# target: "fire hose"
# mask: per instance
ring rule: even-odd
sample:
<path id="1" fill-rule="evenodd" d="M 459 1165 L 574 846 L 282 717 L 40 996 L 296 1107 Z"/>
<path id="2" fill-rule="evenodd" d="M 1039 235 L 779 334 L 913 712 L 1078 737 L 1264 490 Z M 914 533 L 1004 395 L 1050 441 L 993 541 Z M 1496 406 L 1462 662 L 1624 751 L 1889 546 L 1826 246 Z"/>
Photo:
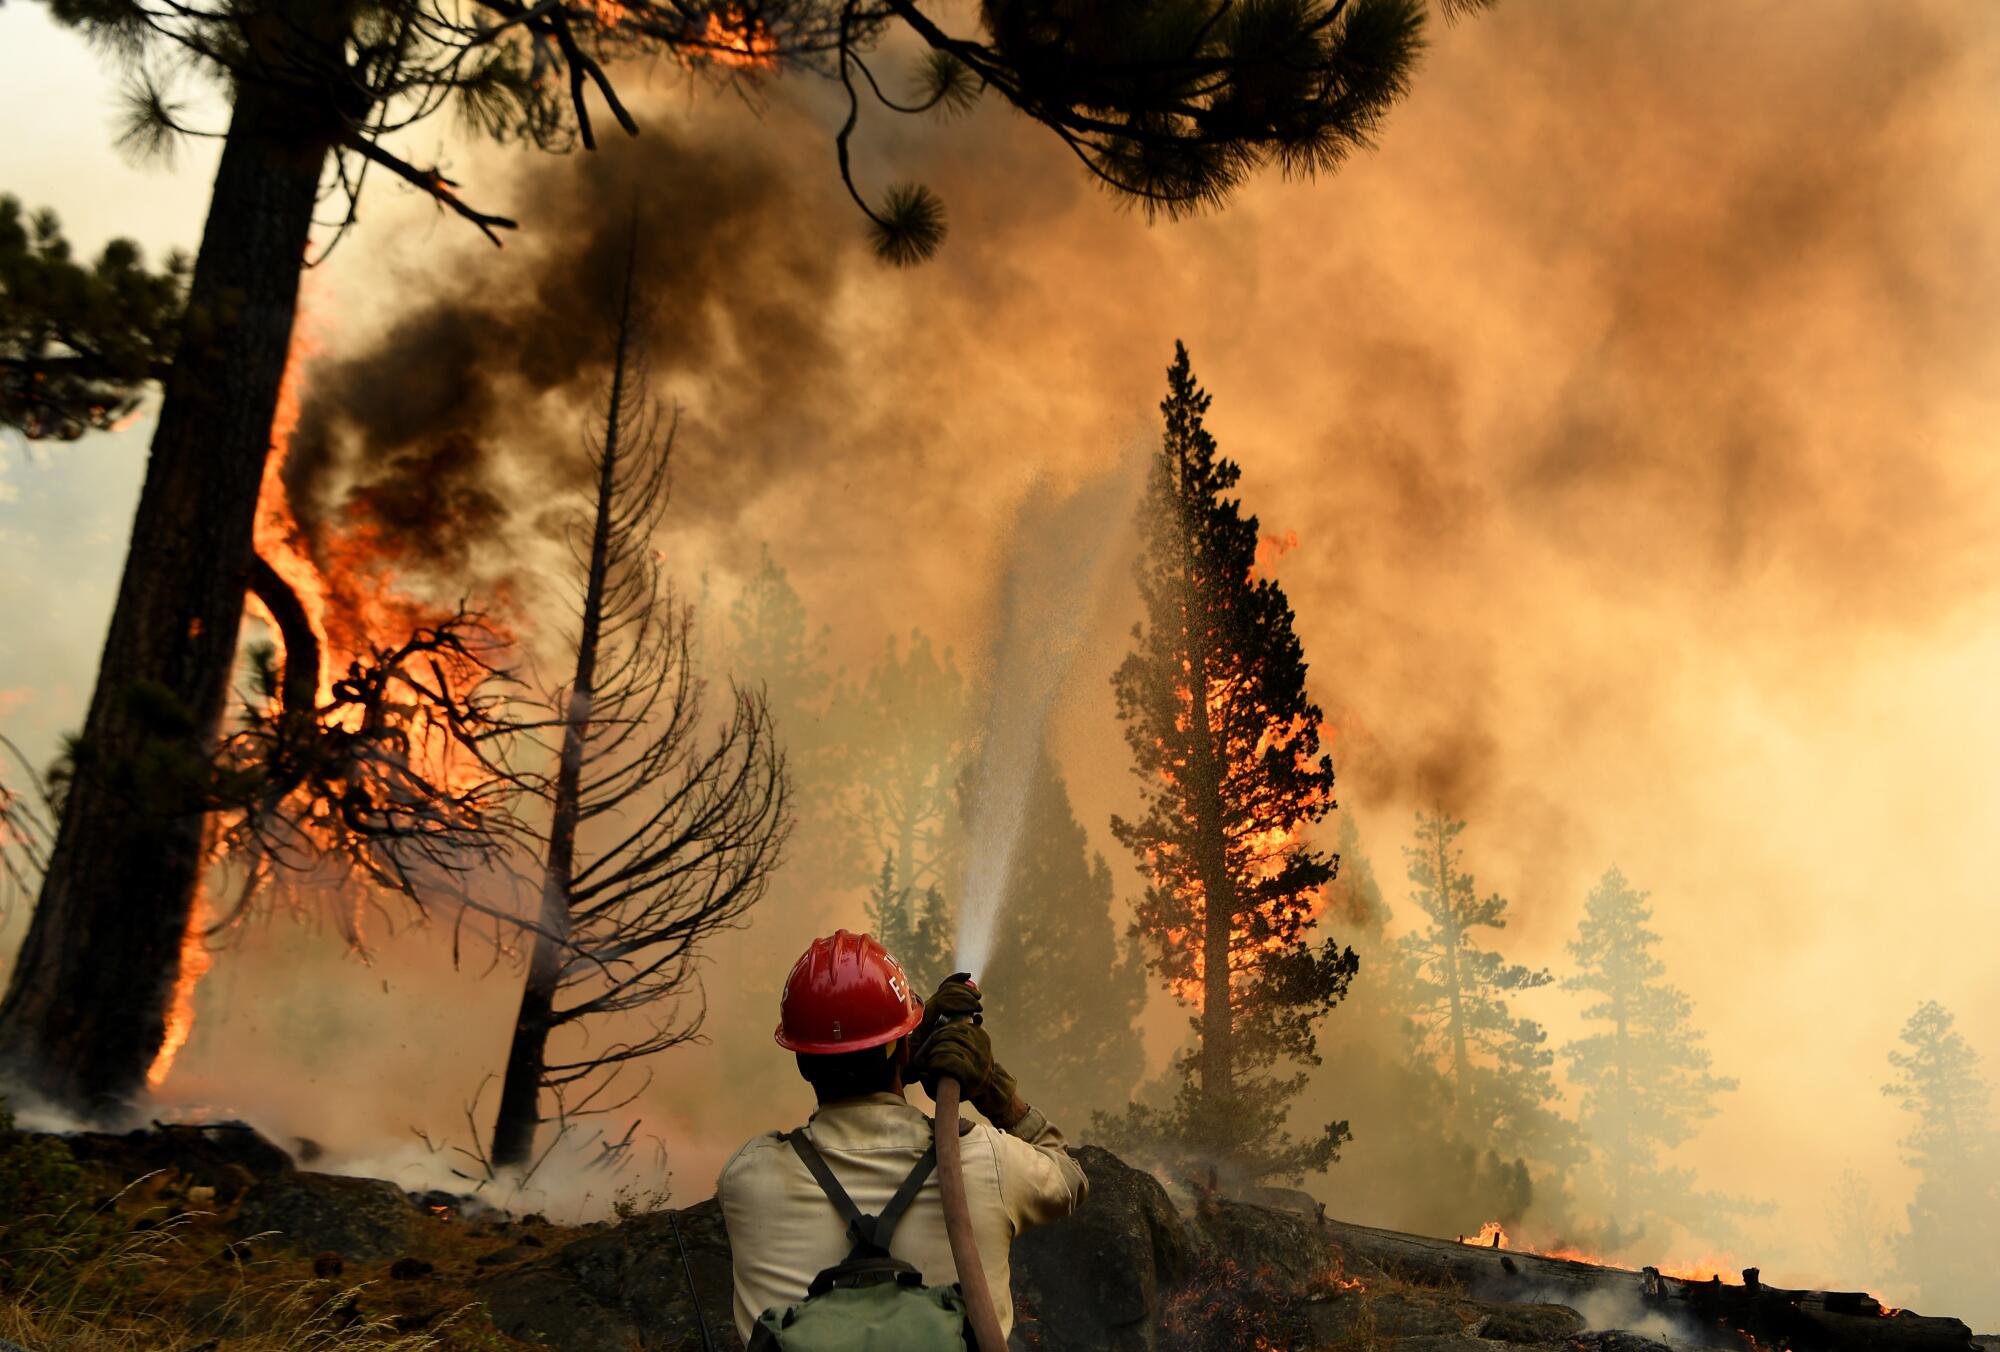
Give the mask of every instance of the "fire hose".
<path id="1" fill-rule="evenodd" d="M 977 1352 L 1005 1352 L 1006 1344 L 978 1250 L 968 1206 L 961 1163 L 959 1124 L 961 1085 L 955 1077 L 939 1077 L 935 1092 L 934 1138 L 941 1195 L 949 1243 Z"/>

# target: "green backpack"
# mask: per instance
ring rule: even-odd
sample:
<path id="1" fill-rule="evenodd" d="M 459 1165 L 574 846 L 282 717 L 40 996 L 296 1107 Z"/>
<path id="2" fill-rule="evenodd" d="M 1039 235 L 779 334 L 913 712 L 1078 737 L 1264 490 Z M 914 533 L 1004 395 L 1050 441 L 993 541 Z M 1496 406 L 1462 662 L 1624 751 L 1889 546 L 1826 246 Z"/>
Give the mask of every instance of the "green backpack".
<path id="1" fill-rule="evenodd" d="M 892 1231 L 936 1166 L 935 1146 L 928 1148 L 878 1217 L 862 1214 L 802 1129 L 784 1136 L 846 1223 L 853 1245 L 846 1259 L 816 1275 L 804 1301 L 782 1309 L 773 1308 L 760 1315 L 749 1342 L 749 1352 L 966 1352 L 972 1345 L 959 1286 L 925 1286 L 920 1271 L 887 1253 Z"/>

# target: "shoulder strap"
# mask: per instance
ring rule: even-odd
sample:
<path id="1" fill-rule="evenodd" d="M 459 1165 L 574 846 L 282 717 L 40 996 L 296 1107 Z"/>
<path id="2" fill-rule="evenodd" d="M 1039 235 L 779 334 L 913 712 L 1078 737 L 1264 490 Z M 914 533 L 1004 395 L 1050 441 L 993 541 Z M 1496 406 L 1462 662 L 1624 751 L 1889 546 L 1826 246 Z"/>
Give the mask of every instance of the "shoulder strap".
<path id="1" fill-rule="evenodd" d="M 862 1214 L 805 1131 L 801 1128 L 784 1136 L 845 1222 L 857 1253 L 865 1249 L 886 1254 L 892 1232 L 936 1166 L 935 1144 L 928 1147 L 878 1217 Z"/>
<path id="2" fill-rule="evenodd" d="M 935 1143 L 927 1147 L 890 1201 L 876 1219 L 875 1230 L 879 1243 L 886 1248 L 889 1238 L 900 1219 L 914 1200 L 936 1165 Z"/>
<path id="3" fill-rule="evenodd" d="M 785 1138 L 812 1175 L 819 1186 L 848 1225 L 850 1233 L 861 1239 L 860 1230 L 872 1230 L 873 1219 L 861 1213 L 807 1135 L 804 1128 L 786 1134 Z"/>

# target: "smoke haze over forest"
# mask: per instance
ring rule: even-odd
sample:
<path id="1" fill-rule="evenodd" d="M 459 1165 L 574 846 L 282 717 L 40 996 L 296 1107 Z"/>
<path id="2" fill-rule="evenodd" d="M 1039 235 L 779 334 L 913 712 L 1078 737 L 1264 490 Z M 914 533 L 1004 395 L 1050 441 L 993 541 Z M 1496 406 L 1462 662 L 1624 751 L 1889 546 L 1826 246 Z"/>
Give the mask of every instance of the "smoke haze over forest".
<path id="1" fill-rule="evenodd" d="M 658 390 L 682 408 L 666 562 L 704 617 L 721 677 L 728 605 L 771 551 L 828 637 L 827 669 L 858 680 L 890 638 L 921 628 L 977 682 L 998 621 L 1010 523 L 1027 495 L 1085 486 L 1155 436 L 1163 371 L 1181 337 L 1215 403 L 1209 421 L 1266 533 L 1298 539 L 1272 567 L 1292 601 L 1340 785 L 1398 932 L 1411 925 L 1401 858 L 1419 808 L 1467 818 L 1467 865 L 1511 902 L 1504 952 L 1562 975 L 1585 894 L 1612 864 L 1652 897 L 1662 956 L 1735 1091 L 1677 1159 L 1713 1191 L 1771 1202 L 1739 1249 L 1774 1281 L 1832 1274 L 1823 1234 L 1835 1182 L 1854 1171 L 1892 1224 L 1910 1193 L 1900 1112 L 1878 1092 L 1898 1028 L 1921 1000 L 1944 1002 L 1991 1072 L 2000 1051 L 1989 819 L 2000 746 L 2000 481 L 1990 443 L 2000 422 L 2000 13 L 1973 3 L 1509 3 L 1433 36 L 1433 50 L 1375 150 L 1319 184 L 1259 179 L 1223 214 L 1152 226 L 1095 193 L 1057 143 L 994 107 L 949 124 L 876 117 L 856 142 L 861 181 L 922 180 L 942 194 L 953 228 L 937 261 L 905 272 L 877 265 L 834 171 L 830 91 L 807 78 L 768 82 L 752 99 L 633 71 L 643 137 L 559 160 L 448 146 L 468 199 L 523 220 L 503 252 L 383 184 L 305 296 L 316 344 L 290 478 L 308 520 L 383 527 L 417 586 L 509 598 L 529 636 L 559 634 L 557 499 L 578 485 L 577 433 L 606 356 L 602 315 L 636 200 Z M 357 1159 L 412 1158 L 411 1124 L 445 1139 L 503 1049 L 517 976 L 451 966 L 439 933 L 376 934 L 375 969 L 340 961 L 337 942 L 277 925 L 220 956 L 169 1100 L 259 1113 Z M 768 1038 L 784 962 L 817 930 L 860 922 L 861 890 L 825 891 L 796 869 L 707 966 L 711 1042 L 663 1055 L 643 1107 L 691 1201 L 743 1135 L 802 1116 L 805 1091 Z M 0 654 L 0 711 L 39 755 L 80 718 L 111 587 L 80 597 L 68 553 L 125 518 L 82 502 L 101 483 L 136 484 L 144 434 L 0 461 L 0 592 L 24 623 Z M 1057 701 L 1049 744 L 1124 900 L 1141 884 L 1106 826 L 1135 796 L 1108 686 L 1137 610 L 1121 563 Z M 159 246 L 192 241 L 199 208 L 171 240 L 106 210 L 67 209 L 90 185 L 56 170 L 10 189 Z M 1312 1186 L 1331 1206 L 1396 1121 L 1355 1115 L 1346 1161 Z M 1519 998 L 1558 1043 L 1576 1034 L 1580 998 L 1551 987 Z M 1145 1017 L 1151 1071 L 1176 1048 L 1185 1017 L 1157 990 Z M 462 1053 L 444 1059 L 407 1017 L 440 1008 Z M 326 1093 L 359 1078 L 379 1097 Z"/>

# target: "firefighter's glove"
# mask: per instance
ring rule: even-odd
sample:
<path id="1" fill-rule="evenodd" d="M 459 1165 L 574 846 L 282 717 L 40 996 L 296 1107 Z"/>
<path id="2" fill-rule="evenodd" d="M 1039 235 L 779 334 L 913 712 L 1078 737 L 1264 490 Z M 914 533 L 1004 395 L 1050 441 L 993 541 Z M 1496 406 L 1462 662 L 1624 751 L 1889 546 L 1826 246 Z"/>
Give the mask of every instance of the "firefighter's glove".
<path id="1" fill-rule="evenodd" d="M 1011 1120 L 1017 1095 L 1016 1081 L 994 1059 L 989 1035 L 984 1028 L 967 1020 L 943 1024 L 925 1041 L 916 1054 L 915 1070 L 927 1093 L 936 1100 L 938 1081 L 946 1076 L 958 1080 L 962 1098 L 991 1120 Z"/>
<path id="2" fill-rule="evenodd" d="M 925 1002 L 923 1016 L 916 1030 L 913 1045 L 920 1049 L 933 1033 L 944 1023 L 963 1020 L 976 1025 L 982 1021 L 982 1000 L 980 992 L 968 973 L 955 973 L 944 980 L 931 998 Z"/>

